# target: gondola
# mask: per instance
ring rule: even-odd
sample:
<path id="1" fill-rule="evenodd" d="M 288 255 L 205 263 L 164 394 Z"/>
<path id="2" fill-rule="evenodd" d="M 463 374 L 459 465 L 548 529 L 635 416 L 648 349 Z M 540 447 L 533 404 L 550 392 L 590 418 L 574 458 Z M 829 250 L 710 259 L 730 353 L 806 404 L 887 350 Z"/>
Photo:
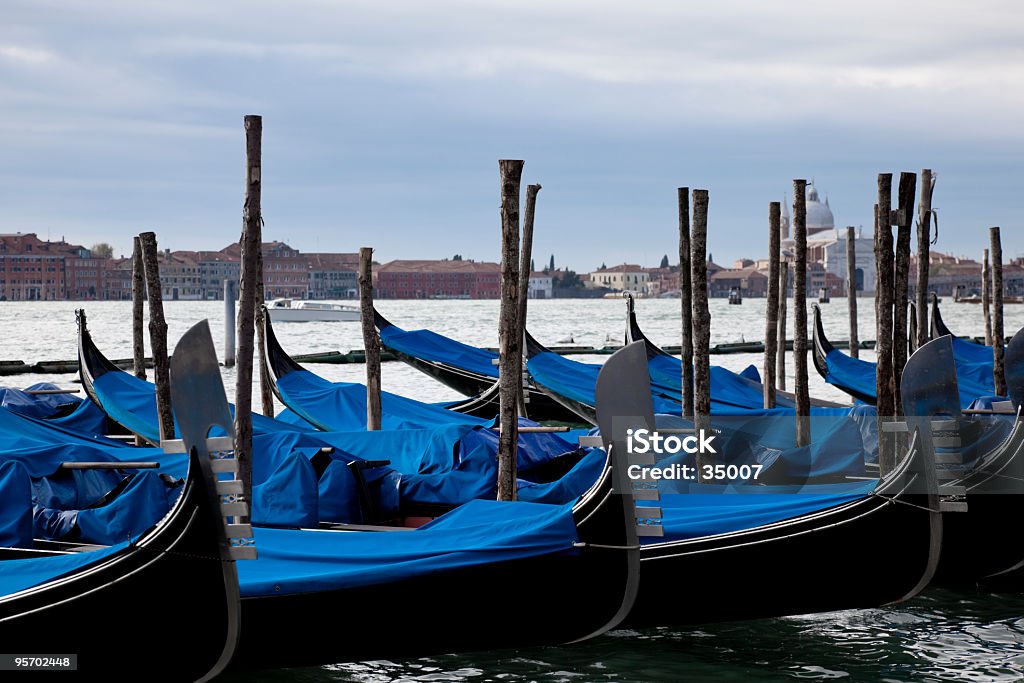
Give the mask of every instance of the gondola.
<path id="1" fill-rule="evenodd" d="M 366 431 L 366 386 L 331 383 L 295 366 L 287 379 L 312 389 L 311 411 L 302 411 L 302 405 L 292 400 L 293 394 L 278 387 L 280 394 L 305 414 L 315 413 L 323 418 L 318 425 L 332 431 L 320 431 L 303 418 L 287 410 L 275 419 L 253 413 L 253 451 L 261 464 L 255 482 L 261 484 L 277 476 L 280 468 L 288 466 L 289 453 L 323 452 L 312 461 L 316 479 L 334 463 L 359 471 L 354 480 L 342 475 L 324 485 L 330 488 L 355 486 L 361 490 L 359 506 L 331 507 L 332 513 L 322 521 L 363 521 L 405 515 L 430 516 L 477 498 L 495 497 L 498 434 L 490 421 L 452 413 L 434 405 L 388 393 L 383 394 L 384 431 Z M 154 385 L 110 366 L 89 335 L 84 315 L 79 315 L 79 342 L 83 383 L 93 400 L 118 423 L 153 444 L 161 440 Z M 554 433 L 520 433 L 517 455 L 523 485 L 529 484 L 522 496 L 531 501 L 556 502 L 578 494 L 593 482 L 600 465 L 592 458 L 582 465 L 592 476 L 566 489 L 553 482 L 578 465 L 585 454 L 574 441 Z M 315 478 L 304 487 L 290 488 L 290 497 L 316 494 L 305 489 L 317 486 Z M 268 347 L 281 349 L 272 337 Z M 288 357 L 274 352 L 282 363 Z"/>
<path id="2" fill-rule="evenodd" d="M 973 457 L 970 461 L 942 471 L 947 485 L 960 489 L 968 513 L 946 514 L 942 556 L 936 579 L 946 583 L 974 582 L 1024 564 L 1024 542 L 1015 543 L 1002 533 L 1003 520 L 1019 517 L 1024 508 L 1024 429 L 1018 412 L 1017 416 L 1004 414 L 976 419 L 1000 420 L 1003 424 L 990 425 L 988 435 L 982 430 L 986 425 L 964 423 L 960 427 L 967 435 L 955 437 Z M 903 375 L 904 410 L 908 415 L 924 413 L 923 406 L 959 422 L 963 416 L 961 411 L 987 392 L 967 369 L 973 367 L 962 360 L 965 354 L 957 346 L 968 343 L 948 335 L 941 335 L 949 362 L 956 369 L 944 386 L 919 387 L 909 364 Z M 824 365 L 825 359 L 834 377 L 844 365 L 854 365 L 863 375 L 863 392 L 874 388 L 874 364 L 849 358 L 831 347 L 824 335 L 819 313 L 815 310 L 815 363 Z M 1024 329 L 1013 338 L 1007 350 L 1007 368 L 1018 368 L 1024 373 Z M 1015 406 L 1019 408 L 1024 378 L 1017 378 L 1009 371 L 1008 378 Z M 954 463 L 964 455 L 955 450 L 941 454 L 947 461 Z M 973 445 L 967 443 L 967 436 L 980 433 L 986 439 Z M 933 316 L 933 333 L 947 331 L 941 323 L 935 328 Z M 851 381 L 844 390 L 850 391 Z"/>
<path id="3" fill-rule="evenodd" d="M 602 470 L 583 494 L 562 505 L 476 500 L 454 509 L 419 528 L 345 523 L 305 529 L 253 527 L 260 558 L 239 568 L 243 630 L 233 666 L 248 669 L 435 654 L 443 652 L 563 643 L 595 635 L 617 624 L 627 613 L 636 591 L 639 563 L 632 497 L 620 481 L 613 492 L 613 480 L 624 468 L 624 454 L 614 454 L 616 467 L 606 458 Z M 195 387 L 191 394 L 217 406 L 211 424 L 230 434 L 231 420 L 211 342 L 205 363 L 206 387 Z M 516 600 L 526 595 L 531 608 L 497 610 L 489 597 L 497 586 L 511 586 Z M 317 623 L 307 628 L 297 627 L 304 619 L 323 614 L 356 615 L 356 619 Z M 610 382 L 629 370 L 619 357 L 608 368 Z"/>
<path id="4" fill-rule="evenodd" d="M 910 598 L 927 585 L 938 566 L 943 524 L 937 492 L 929 421 L 912 427 L 908 454 L 896 468 L 862 494 L 830 507 L 757 525 L 751 524 L 689 539 L 650 542 L 641 549 L 642 587 L 627 625 L 685 624 L 798 614 L 877 606 Z M 699 487 L 673 497 L 662 483 L 661 506 L 667 537 L 674 524 L 683 524 L 706 503 L 695 501 L 690 512 L 684 499 L 713 489 Z M 730 503 L 731 493 L 724 489 L 717 495 L 725 513 L 731 504 L 733 515 L 749 512 L 742 505 L 757 498 L 753 487 L 736 503 Z M 935 360 L 937 347 L 923 347 L 913 362 L 925 368 Z M 654 414 L 649 410 L 628 426 L 654 428 Z M 806 486 L 802 492 L 779 493 L 782 499 L 796 498 L 822 489 Z"/>
<path id="5" fill-rule="evenodd" d="M 873 406 L 876 401 L 876 371 L 874 362 L 850 357 L 834 347 L 826 336 L 821 318 L 820 309 L 815 305 L 813 309 L 814 325 L 813 330 L 812 357 L 815 368 L 825 381 L 860 401 Z M 966 408 L 977 398 L 994 394 L 991 353 L 991 349 L 955 338 L 951 340 L 955 362 L 962 407 Z M 979 353 L 970 346 L 988 350 L 988 361 L 979 360 Z"/>
<path id="6" fill-rule="evenodd" d="M 647 350 L 652 381 L 656 383 L 673 387 L 679 384 L 681 390 L 681 361 L 654 344 L 644 333 L 638 323 L 635 312 L 635 304 L 632 296 L 627 296 L 627 309 L 626 342 L 643 341 Z M 718 390 L 711 398 L 717 402 L 732 405 L 736 407 L 756 409 L 763 407 L 764 387 L 755 369 L 751 374 L 745 371 L 739 374 L 720 368 L 713 368 L 717 375 Z M 776 406 L 795 408 L 797 399 L 794 394 L 776 389 Z M 844 407 L 840 403 L 811 398 L 811 406 L 837 408 Z"/>
<path id="7" fill-rule="evenodd" d="M 281 347 L 269 316 L 263 316 L 263 329 L 266 341 L 264 357 L 260 359 L 267 371 L 271 381 L 271 389 L 282 403 L 310 424 L 323 431 L 337 431 L 354 427 L 365 428 L 365 424 L 352 424 L 348 414 L 359 413 L 361 418 L 365 419 L 365 405 L 359 410 L 341 410 L 353 401 L 346 396 L 353 393 L 356 401 L 365 401 L 365 387 L 351 383 L 337 383 L 321 378 L 300 365 Z M 481 395 L 456 404 L 427 404 L 382 391 L 383 410 L 385 425 L 393 419 L 395 425 L 415 426 L 449 424 L 485 425 L 494 416 L 486 417 L 486 405 L 498 399 L 496 381 Z M 312 407 L 302 399 L 315 394 L 325 405 Z"/>
<path id="8" fill-rule="evenodd" d="M 993 361 L 993 351 L 992 347 L 961 338 L 948 328 L 943 319 L 941 314 L 937 297 L 933 295 L 931 305 L 930 333 L 932 338 L 948 335 L 954 340 L 954 346 L 958 357 L 972 362 L 987 363 L 991 365 Z"/>
<path id="9" fill-rule="evenodd" d="M 496 388 L 498 376 L 497 353 L 465 344 L 426 330 L 406 331 L 394 325 L 374 309 L 374 322 L 379 332 L 382 346 L 399 359 L 471 399 L 472 403 L 461 411 L 481 417 L 494 418 L 498 411 L 497 392 Z M 532 419 L 542 421 L 579 422 L 579 417 L 534 387 L 526 387 L 527 412 Z"/>
<path id="10" fill-rule="evenodd" d="M 235 660 L 237 667 L 253 668 L 417 656 L 457 651 L 566 643 L 594 636 L 618 624 L 630 610 L 638 587 L 639 558 L 634 502 L 624 478 L 626 452 L 607 449 L 610 454 L 597 481 L 581 497 L 564 506 L 476 500 L 420 528 L 342 526 L 336 529 L 254 529 L 260 558 L 241 567 L 243 635 Z M 601 382 L 615 386 L 636 367 L 641 349 L 611 358 Z M 211 383 L 219 380 L 211 344 L 208 366 Z M 499 590 L 508 590 L 508 609 L 504 600 L 494 597 Z M 227 402 L 222 401 L 219 411 L 229 420 Z"/>
<path id="11" fill-rule="evenodd" d="M 944 513 L 944 543 L 936 580 L 947 583 L 973 583 L 1020 571 L 1024 566 L 1024 539 L 1004 533 L 1006 521 L 1020 518 L 1024 510 L 1024 419 L 1020 410 L 1024 397 L 1024 328 L 1011 339 L 1006 350 L 1007 383 L 1010 390 L 1010 405 L 992 403 L 991 415 L 973 416 L 975 420 L 989 421 L 990 437 L 983 432 L 977 444 L 969 444 L 974 432 L 962 413 L 954 376 L 949 387 L 937 388 L 932 385 L 912 389 L 919 378 L 910 377 L 904 384 L 905 412 L 940 414 L 946 420 L 952 420 L 953 447 L 942 454 L 951 465 L 947 472 L 940 471 L 946 486 L 955 489 L 966 508 L 966 513 Z M 963 464 L 964 454 L 981 448 L 986 451 Z M 949 354 L 953 354 L 953 337 L 945 334 L 941 339 L 949 343 Z M 991 437 L 1003 437 L 990 447 Z"/>
<path id="12" fill-rule="evenodd" d="M 197 448 L 189 457 L 188 475 L 175 505 L 163 519 L 137 537 L 109 547 L 29 540 L 24 547 L 0 547 L 0 642 L 7 653 L 50 653 L 58 662 L 74 654 L 78 673 L 97 678 L 117 678 L 140 675 L 167 680 L 208 680 L 224 670 L 235 653 L 241 624 L 238 576 L 207 452 Z M 22 501 L 9 489 L 1 499 L 11 513 L 33 515 L 28 488 Z M 182 357 L 173 368 L 175 383 L 187 382 L 187 348 L 178 347 Z M 31 487 L 28 472 L 22 469 L 24 487 Z M 4 463 L 9 472 L 19 467 L 14 460 Z M 10 509 L 20 502 L 23 510 Z"/>

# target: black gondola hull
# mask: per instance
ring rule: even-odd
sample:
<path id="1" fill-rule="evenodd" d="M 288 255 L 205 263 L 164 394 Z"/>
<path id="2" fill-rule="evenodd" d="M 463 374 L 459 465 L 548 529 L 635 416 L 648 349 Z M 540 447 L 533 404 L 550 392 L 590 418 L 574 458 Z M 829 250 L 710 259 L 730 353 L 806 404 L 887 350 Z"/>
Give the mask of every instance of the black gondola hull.
<path id="1" fill-rule="evenodd" d="M 632 606 L 637 591 L 640 571 L 631 497 L 612 493 L 612 470 L 608 470 L 573 510 L 581 543 L 563 552 L 506 562 L 485 564 L 434 573 L 403 581 L 300 595 L 244 598 L 241 611 L 246 628 L 235 659 L 237 667 L 261 668 L 402 657 L 514 647 L 562 644 L 594 636 L 619 624 Z"/>
<path id="2" fill-rule="evenodd" d="M 884 498 L 871 497 L 807 519 L 746 532 L 679 543 L 648 546 L 641 550 L 641 590 L 626 625 L 643 626 L 704 623 L 874 607 L 908 598 L 924 587 L 934 569 L 933 546 L 937 513 L 927 511 L 928 496 L 905 496 L 895 505 Z"/>
<path id="3" fill-rule="evenodd" d="M 198 680 L 227 663 L 234 649 L 239 630 L 238 584 L 233 562 L 223 561 L 215 527 L 222 524 L 218 510 L 200 502 L 209 496 L 204 484 L 189 476 L 180 502 L 165 521 L 133 545 L 110 557 L 57 580 L 0 599 L 0 644 L 7 653 L 76 654 L 78 673 L 96 679 Z M 20 556 L 15 549 L 3 553 L 8 560 Z M 20 554 L 21 558 L 33 555 L 30 550 Z"/>

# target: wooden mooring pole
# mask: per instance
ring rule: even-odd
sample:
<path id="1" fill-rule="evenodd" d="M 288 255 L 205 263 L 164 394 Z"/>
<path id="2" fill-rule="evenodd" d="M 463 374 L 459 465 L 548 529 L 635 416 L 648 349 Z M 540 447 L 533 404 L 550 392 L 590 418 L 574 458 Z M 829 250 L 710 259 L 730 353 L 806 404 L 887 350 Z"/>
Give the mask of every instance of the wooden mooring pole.
<path id="1" fill-rule="evenodd" d="M 856 238 L 853 226 L 846 226 L 847 288 L 849 327 L 849 352 L 852 358 L 859 358 L 859 337 L 857 305 L 856 260 Z"/>
<path id="2" fill-rule="evenodd" d="M 260 361 L 258 365 L 259 369 L 261 406 L 262 413 L 266 416 L 273 417 L 275 413 L 274 399 L 272 391 L 269 371 L 263 360 L 266 356 L 266 345 L 264 319 L 266 313 L 263 307 L 265 300 L 265 277 L 262 246 L 262 228 L 263 224 L 262 217 L 256 229 L 259 231 L 258 248 L 256 255 L 256 291 L 254 317 L 256 341 L 256 350 Z M 261 160 L 257 159 L 260 169 L 261 176 Z"/>
<path id="3" fill-rule="evenodd" d="M 993 345 L 992 323 L 991 310 L 991 296 L 992 292 L 991 281 L 991 273 L 989 253 L 989 248 L 983 249 L 983 256 L 981 276 L 982 284 L 982 306 L 984 321 L 985 344 L 989 346 Z"/>
<path id="4" fill-rule="evenodd" d="M 133 371 L 135 377 L 145 380 L 147 376 L 145 365 L 144 332 L 143 324 L 144 318 L 145 278 L 145 270 L 140 236 L 133 237 L 134 244 L 133 257 L 132 282 L 133 342 Z"/>
<path id="5" fill-rule="evenodd" d="M 1002 259 L 1000 227 L 991 227 L 990 232 L 990 244 L 992 265 L 993 323 L 992 327 L 993 347 L 993 368 L 995 393 L 999 396 L 1005 396 L 1007 392 L 1005 377 L 1004 356 L 1004 345 L 1005 341 L 1003 308 L 1004 304 Z"/>
<path id="6" fill-rule="evenodd" d="M 779 202 L 770 202 L 768 223 L 769 237 L 768 257 L 769 263 L 768 288 L 767 292 L 765 337 L 763 367 L 763 406 L 767 409 L 776 407 L 776 396 L 775 381 L 778 338 L 779 282 L 781 239 L 781 206 Z"/>
<path id="7" fill-rule="evenodd" d="M 381 429 L 382 423 L 381 392 L 381 373 L 380 342 L 373 315 L 372 247 L 361 247 L 359 252 L 358 281 L 360 296 L 360 307 L 366 369 L 366 403 L 367 431 L 376 431 Z"/>
<path id="8" fill-rule="evenodd" d="M 710 332 L 711 320 L 708 299 L 707 264 L 707 241 L 709 194 L 707 190 L 693 190 L 693 212 L 691 244 L 692 294 L 692 322 L 694 349 L 694 425 L 698 437 L 702 431 L 710 433 Z M 704 466 L 713 464 L 713 455 L 699 452 L 695 455 L 700 476 L 704 480 Z"/>
<path id="9" fill-rule="evenodd" d="M 224 305 L 225 315 L 225 340 L 224 363 L 224 367 L 234 367 L 236 360 L 236 306 L 235 283 L 232 279 L 223 279 L 223 286 Z"/>
<path id="10" fill-rule="evenodd" d="M 810 428 L 810 406 L 808 382 L 807 351 L 807 302 L 806 283 L 807 259 L 806 194 L 806 179 L 795 179 L 793 183 L 794 189 L 793 219 L 794 229 L 795 252 L 793 297 L 794 303 L 794 350 L 796 406 L 796 447 L 809 445 L 811 439 Z"/>
<path id="11" fill-rule="evenodd" d="M 679 251 L 679 273 L 681 312 L 681 369 L 682 416 L 689 417 L 694 415 L 694 375 L 693 362 L 694 358 L 692 314 L 693 296 L 691 260 L 689 191 L 688 187 L 677 188 L 678 202 Z"/>
<path id="12" fill-rule="evenodd" d="M 876 401 L 879 426 L 879 467 L 883 476 L 895 467 L 895 450 L 890 440 L 883 437 L 882 423 L 891 419 L 895 414 L 893 379 L 892 328 L 893 324 L 894 260 L 891 224 L 891 194 L 892 174 L 883 173 L 878 175 L 878 202 L 875 207 L 875 222 L 874 249 L 876 264 L 875 312 L 876 316 Z"/>
<path id="13" fill-rule="evenodd" d="M 254 330 L 257 302 L 257 283 L 263 279 L 259 268 L 261 244 L 261 155 L 262 117 L 248 114 L 244 119 L 246 146 L 245 198 L 243 210 L 243 228 L 240 240 L 241 252 L 241 266 L 237 329 L 237 358 L 234 425 L 235 431 L 235 452 L 239 467 L 239 478 L 243 483 L 244 498 L 250 501 L 252 486 L 252 413 Z"/>
<path id="14" fill-rule="evenodd" d="M 162 305 L 162 285 L 160 279 L 156 234 L 152 232 L 144 232 L 139 236 L 142 249 L 142 258 L 146 275 L 148 304 L 150 318 L 149 325 L 150 341 L 153 356 L 157 409 L 161 440 L 171 439 L 175 436 L 170 392 L 168 351 L 167 346 L 167 328 Z"/>
<path id="15" fill-rule="evenodd" d="M 501 270 L 501 294 L 499 332 L 499 433 L 497 500 L 510 501 L 516 499 L 518 420 L 517 399 L 521 390 L 522 378 L 522 334 L 518 324 L 518 303 L 520 216 L 520 187 L 524 162 L 520 160 L 499 160 L 501 192 L 502 251 Z"/>
<path id="16" fill-rule="evenodd" d="M 913 214 L 917 178 L 914 172 L 901 172 L 898 189 L 897 235 L 894 262 L 894 279 L 893 358 L 893 384 L 895 415 L 899 416 L 903 415 L 900 387 L 903 369 L 907 361 L 908 343 L 908 304 L 910 256 Z"/>
<path id="17" fill-rule="evenodd" d="M 526 328 L 529 287 L 531 271 L 533 235 L 537 195 L 542 188 L 540 184 L 531 184 L 527 186 L 526 201 L 522 230 L 522 247 L 520 253 L 520 274 L 518 292 L 518 305 L 517 326 L 520 338 L 524 338 Z M 526 389 L 523 381 L 519 381 L 517 402 L 519 415 L 523 417 L 528 417 L 526 401 Z"/>
<path id="18" fill-rule="evenodd" d="M 923 169 L 921 173 L 921 186 L 917 227 L 917 261 L 916 302 L 917 336 L 914 348 L 918 348 L 928 342 L 929 338 L 928 297 L 930 258 L 930 243 L 931 237 L 930 224 L 932 216 L 932 201 L 935 184 L 935 176 L 931 169 Z"/>
<path id="19" fill-rule="evenodd" d="M 787 307 L 789 272 L 789 260 L 780 257 L 779 281 L 780 291 L 778 310 L 776 377 L 776 390 L 786 390 L 786 369 L 787 323 Z"/>

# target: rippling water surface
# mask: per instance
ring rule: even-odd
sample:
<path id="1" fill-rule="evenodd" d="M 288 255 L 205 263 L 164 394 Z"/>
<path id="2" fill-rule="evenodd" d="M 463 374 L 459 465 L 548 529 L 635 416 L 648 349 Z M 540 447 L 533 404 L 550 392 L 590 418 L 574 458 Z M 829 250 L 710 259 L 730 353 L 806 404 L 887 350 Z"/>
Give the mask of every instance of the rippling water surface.
<path id="1" fill-rule="evenodd" d="M 859 681 L 1024 681 L 1024 595 L 930 590 L 912 601 L 895 607 L 709 626 L 695 629 L 657 629 L 638 632 L 617 631 L 578 646 L 450 655 L 404 661 L 379 661 L 262 673 L 237 680 L 381 683 L 396 681 L 536 682 L 617 681 L 756 681 L 841 679 Z M 84 304 L 0 302 L 0 359 L 33 361 L 75 358 L 74 308 Z M 580 344 L 599 346 L 623 338 L 625 305 L 621 300 L 557 300 L 531 302 L 529 328 L 542 342 L 554 343 L 571 335 Z M 394 323 L 408 329 L 428 328 L 472 344 L 496 346 L 498 301 L 381 301 L 378 308 Z M 361 332 L 357 323 L 278 324 L 276 330 L 285 349 L 296 354 L 361 347 Z M 108 357 L 131 357 L 130 303 L 93 302 L 85 304 L 94 338 Z M 764 339 L 764 301 L 748 299 L 742 306 L 728 306 L 724 300 L 712 301 L 712 343 Z M 193 322 L 208 317 L 221 355 L 224 336 L 223 302 L 167 302 L 165 309 L 172 344 Z M 402 363 L 383 364 L 384 389 L 429 401 L 457 398 L 453 392 Z M 655 343 L 678 344 L 679 300 L 641 300 L 637 307 L 640 324 Z M 980 335 L 983 330 L 980 306 L 948 303 L 942 308 L 945 321 L 958 334 Z M 339 628 L 339 637 L 359 624 L 359 614 L 310 615 L 306 623 L 282 625 L 286 628 Z M 847 338 L 846 300 L 835 299 L 823 308 L 826 328 L 833 339 Z M 312 370 L 334 380 L 361 381 L 363 365 L 313 365 Z M 20 386 L 44 380 L 71 387 L 73 375 L 0 377 L 0 382 Z M 760 354 L 713 356 L 712 362 L 738 370 L 749 364 L 761 365 Z M 873 299 L 860 299 L 860 337 L 874 338 Z M 822 382 L 811 367 L 811 395 L 843 401 L 844 396 Z M 1024 306 L 1006 306 L 1006 328 L 1008 335 L 1024 325 Z M 773 590 L 758 582 L 757 567 L 751 567 L 749 583 L 738 588 L 740 600 L 743 591 Z M 1019 521 L 1007 520 L 1007 534 L 1023 534 Z M 699 585 L 700 577 L 679 577 L 681 585 Z M 380 605 L 403 619 L 402 605 Z M 603 362 L 607 356 L 576 356 L 580 361 Z M 234 371 L 227 369 L 224 378 L 233 387 Z M 429 620 L 419 615 L 423 627 L 430 628 Z M 792 388 L 792 358 L 787 365 Z"/>

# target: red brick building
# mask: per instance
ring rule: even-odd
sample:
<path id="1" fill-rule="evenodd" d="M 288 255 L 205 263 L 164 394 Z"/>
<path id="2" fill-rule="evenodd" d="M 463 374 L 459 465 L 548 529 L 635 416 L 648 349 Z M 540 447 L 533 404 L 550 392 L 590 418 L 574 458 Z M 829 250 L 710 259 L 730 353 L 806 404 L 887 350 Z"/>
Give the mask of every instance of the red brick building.
<path id="1" fill-rule="evenodd" d="M 40 240 L 35 233 L 0 234 L 0 300 L 55 300 L 68 298 L 68 288 L 69 266 L 74 291 L 93 291 L 93 296 L 102 291 L 102 268 L 84 265 L 91 260 L 89 250 L 79 245 L 74 245 L 63 241 L 55 242 Z"/>
<path id="2" fill-rule="evenodd" d="M 500 264 L 467 260 L 396 260 L 383 265 L 375 270 L 376 295 L 380 298 L 415 299 L 446 298 L 489 299 L 500 298 Z"/>

